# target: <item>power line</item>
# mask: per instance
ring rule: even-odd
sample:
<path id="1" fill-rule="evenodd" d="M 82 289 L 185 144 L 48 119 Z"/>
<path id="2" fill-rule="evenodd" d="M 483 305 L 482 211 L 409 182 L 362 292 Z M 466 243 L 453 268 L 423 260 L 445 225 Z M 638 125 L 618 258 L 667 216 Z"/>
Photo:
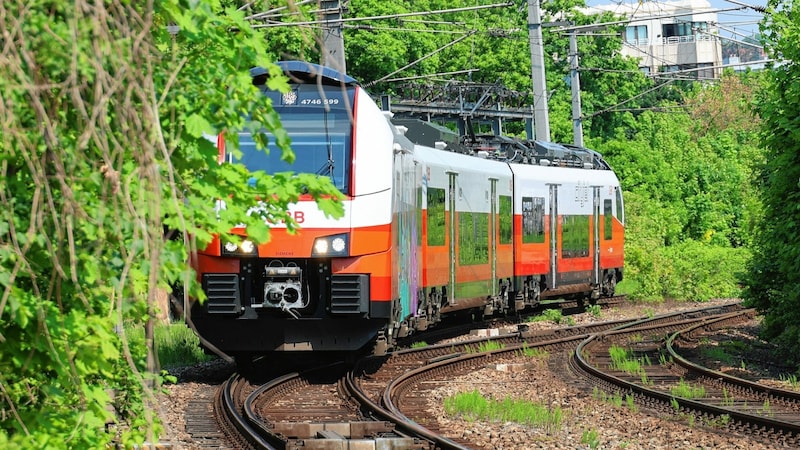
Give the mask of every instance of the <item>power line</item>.
<path id="1" fill-rule="evenodd" d="M 677 80 L 672 79 L 665 82 L 634 96 L 612 106 L 585 116 L 582 116 L 582 119 L 586 119 L 594 117 L 604 113 L 613 111 L 616 108 L 659 89 Z"/>
<path id="2" fill-rule="evenodd" d="M 495 8 L 513 6 L 512 2 L 485 5 L 481 5 L 470 7 L 456 8 L 441 10 L 403 13 L 368 17 L 342 18 L 335 21 L 338 23 L 376 20 L 389 19 L 395 19 L 403 17 L 451 13 L 457 12 L 472 11 Z M 251 28 L 264 28 L 282 26 L 289 26 L 308 25 L 321 24 L 323 21 L 315 20 L 317 21 L 296 22 L 285 24 L 268 24 L 252 25 Z M 334 23 L 334 21 L 328 21 L 327 23 Z"/>
<path id="3" fill-rule="evenodd" d="M 422 61 L 469 37 L 475 33 L 468 33 L 463 36 L 458 38 L 443 46 L 429 53 L 383 77 L 365 84 L 365 87 L 369 87 L 373 85 L 386 80 L 392 76 L 408 68 L 413 66 Z"/>

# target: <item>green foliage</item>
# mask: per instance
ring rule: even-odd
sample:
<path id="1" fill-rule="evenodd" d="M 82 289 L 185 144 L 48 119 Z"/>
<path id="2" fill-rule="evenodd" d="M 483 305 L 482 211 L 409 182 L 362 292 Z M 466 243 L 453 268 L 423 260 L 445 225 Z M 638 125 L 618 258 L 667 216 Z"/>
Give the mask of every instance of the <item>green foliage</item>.
<path id="1" fill-rule="evenodd" d="M 534 348 L 528 347 L 526 343 L 521 350 L 521 354 L 526 357 L 540 359 L 545 359 L 549 357 L 549 353 L 545 350 L 538 348 Z"/>
<path id="2" fill-rule="evenodd" d="M 560 428 L 563 417 L 563 413 L 560 407 L 552 407 L 523 400 L 517 400 L 507 397 L 502 400 L 498 400 L 484 397 L 478 390 L 457 394 L 444 399 L 444 407 L 447 414 L 452 415 L 459 415 L 468 420 L 488 420 L 505 422 L 509 421 L 543 428 L 550 432 L 556 431 Z"/>
<path id="3" fill-rule="evenodd" d="M 757 108 L 763 122 L 761 138 L 766 150 L 765 161 L 759 172 L 759 180 L 762 184 L 764 196 L 764 220 L 756 239 L 753 262 L 748 267 L 745 297 L 749 305 L 757 308 L 765 316 L 762 323 L 763 337 L 780 346 L 780 358 L 794 364 L 800 364 L 800 307 L 800 248 L 797 244 L 800 234 L 800 202 L 800 117 L 800 87 L 796 84 L 800 73 L 800 48 L 797 44 L 800 33 L 800 5 L 795 2 L 770 1 L 762 30 L 768 54 L 780 62 L 770 69 L 766 87 L 758 97 Z"/>
<path id="4" fill-rule="evenodd" d="M 798 381 L 798 376 L 795 374 L 780 374 L 779 379 L 784 383 L 788 384 L 792 390 L 798 390 L 798 387 L 800 387 L 800 383 Z"/>
<path id="5" fill-rule="evenodd" d="M 630 352 L 624 348 L 613 344 L 609 349 L 609 354 L 612 361 L 611 368 L 623 371 L 630 374 L 639 374 L 644 371 L 641 362 L 637 359 L 633 358 Z"/>
<path id="6" fill-rule="evenodd" d="M 585 307 L 585 311 L 591 315 L 598 318 L 601 316 L 601 309 L 600 305 L 588 305 Z"/>
<path id="7" fill-rule="evenodd" d="M 599 434 L 596 429 L 592 428 L 592 429 L 583 431 L 580 442 L 583 444 L 587 445 L 590 449 L 594 449 L 599 448 L 600 443 Z"/>
<path id="8" fill-rule="evenodd" d="M 205 354 L 199 345 L 199 338 L 185 323 L 174 323 L 172 324 L 157 324 L 155 330 L 155 345 L 157 349 L 160 365 L 166 369 L 189 366 L 199 363 L 212 360 L 214 356 Z M 139 325 L 131 327 L 126 327 L 126 333 L 129 340 L 135 345 L 144 346 L 145 339 L 144 326 Z"/>
<path id="9" fill-rule="evenodd" d="M 701 385 L 693 385 L 689 383 L 682 379 L 680 379 L 678 385 L 670 387 L 670 393 L 674 396 L 689 399 L 693 399 L 702 398 L 706 396 L 705 388 Z"/>
<path id="10" fill-rule="evenodd" d="M 626 292 L 633 297 L 648 300 L 670 298 L 704 300 L 714 297 L 735 297 L 740 295 L 740 278 L 751 255 L 749 246 L 761 214 L 755 169 L 762 159 L 757 146 L 755 124 L 747 97 L 762 81 L 757 77 L 725 75 L 719 84 L 686 93 L 685 103 L 701 112 L 708 103 L 721 112 L 717 115 L 676 112 L 671 114 L 644 113 L 640 116 L 633 136 L 616 137 L 596 146 L 609 160 L 617 172 L 625 190 L 626 230 Z M 748 124 L 737 128 L 725 128 L 726 124 Z"/>
<path id="11" fill-rule="evenodd" d="M 718 346 L 706 346 L 704 345 L 701 349 L 701 354 L 706 358 L 712 359 L 728 364 L 732 364 L 735 358 L 726 351 L 725 348 Z"/>
<path id="12" fill-rule="evenodd" d="M 288 139 L 267 99 L 253 85 L 247 70 L 256 65 L 270 69 L 269 88 L 286 89 L 286 79 L 273 63 L 276 58 L 260 34 L 251 29 L 243 13 L 213 0 L 140 2 L 37 1 L 10 0 L 0 3 L 0 28 L 5 32 L 0 73 L 0 135 L 0 349 L 0 443 L 11 448 L 98 448 L 118 444 L 126 449 L 157 438 L 160 431 L 155 394 L 161 381 L 153 325 L 158 294 L 180 279 L 195 297 L 201 292 L 186 264 L 189 251 L 206 246 L 214 233 L 227 234 L 234 225 L 244 223 L 251 238 L 261 241 L 268 239 L 267 222 L 285 219 L 285 207 L 307 186 L 313 195 L 335 194 L 319 205 L 325 212 L 338 215 L 342 208 L 330 181 L 324 178 L 256 175 L 258 189 L 275 194 L 262 217 L 246 215 L 254 200 L 240 191 L 251 176 L 241 165 L 218 164 L 216 147 L 203 136 L 227 130 L 271 131 L 286 161 L 293 158 Z M 144 340 L 130 339 L 122 323 L 144 324 Z M 167 32 L 166 23 L 178 24 L 180 31 L 175 37 Z M 236 133 L 226 133 L 230 148 L 236 148 Z M 214 199 L 226 198 L 226 209 L 217 209 Z M 174 230 L 174 239 L 164 239 L 164 229 Z"/>
<path id="13" fill-rule="evenodd" d="M 531 317 L 528 319 L 530 322 L 534 322 L 549 321 L 555 324 L 560 324 L 563 319 L 563 315 L 561 309 L 545 309 L 541 314 Z"/>
<path id="14" fill-rule="evenodd" d="M 494 341 L 484 341 L 479 343 L 477 349 L 470 345 L 465 345 L 464 348 L 465 353 L 484 353 L 504 349 L 504 344 Z"/>
<path id="15" fill-rule="evenodd" d="M 532 84 L 527 9 L 505 6 L 493 8 L 397 19 L 378 19 L 361 22 L 362 26 L 347 31 L 345 40 L 348 74 L 367 83 L 377 82 L 371 89 L 376 93 L 393 93 L 403 90 L 409 77 L 421 77 L 416 82 L 423 85 L 441 82 L 430 74 L 470 70 L 474 72 L 447 76 L 442 82 L 467 81 L 489 85 L 499 81 L 504 86 L 515 91 L 530 93 Z M 584 126 L 597 132 L 630 126 L 634 121 L 634 114 L 609 112 L 605 110 L 633 97 L 652 85 L 637 68 L 637 61 L 619 56 L 621 41 L 612 33 L 607 36 L 578 37 L 578 42 L 584 66 L 595 70 L 581 72 L 582 101 L 588 116 Z M 552 93 L 549 100 L 551 140 L 559 142 L 571 141 L 572 132 L 571 109 L 571 91 L 566 81 L 570 69 L 568 55 L 569 42 L 566 33 L 543 32 L 544 54 L 551 56 L 544 59 L 547 89 Z M 396 14 L 474 7 L 476 3 L 463 0 L 392 1 L 365 0 L 349 4 L 352 17 L 379 17 Z M 568 0 L 543 3 L 542 21 L 570 20 L 579 25 L 612 19 L 609 13 L 601 19 L 580 13 L 576 8 L 583 5 L 582 1 Z M 508 135 L 524 135 L 524 123 L 507 122 L 504 126 Z M 640 100 L 633 100 L 626 107 L 640 106 Z"/>

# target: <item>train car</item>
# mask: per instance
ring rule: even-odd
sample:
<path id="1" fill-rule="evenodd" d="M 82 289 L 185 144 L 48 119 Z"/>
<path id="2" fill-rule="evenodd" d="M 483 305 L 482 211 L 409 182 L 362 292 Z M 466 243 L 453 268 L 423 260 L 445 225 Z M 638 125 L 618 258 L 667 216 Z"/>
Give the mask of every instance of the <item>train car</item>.
<path id="1" fill-rule="evenodd" d="M 490 315 L 517 311 L 534 305 L 547 296 L 590 298 L 612 295 L 623 274 L 624 214 L 621 191 L 616 175 L 598 154 L 589 150 L 549 143 L 497 140 L 505 147 L 492 150 L 490 137 L 479 146 L 459 146 L 459 152 L 415 144 L 406 135 L 408 125 L 396 126 L 354 79 L 321 66 L 302 62 L 280 62 L 292 81 L 290 93 L 283 94 L 265 89 L 291 138 L 296 160 L 292 166 L 280 161 L 280 151 L 257 152 L 249 135 L 240 133 L 241 161 L 221 150 L 223 161 L 244 163 L 250 170 L 305 172 L 330 177 L 345 197 L 343 218 L 331 219 L 318 210 L 312 197 L 301 197 L 289 211 L 302 228 L 297 234 L 289 234 L 284 225 L 273 225 L 270 243 L 255 245 L 245 240 L 240 246 L 217 240 L 192 258 L 207 299 L 192 304 L 190 319 L 199 334 L 213 347 L 243 360 L 259 354 L 352 353 L 365 350 L 380 354 L 391 348 L 397 339 L 440 322 L 446 315 L 464 313 Z M 265 86 L 265 70 L 252 70 L 255 84 Z"/>

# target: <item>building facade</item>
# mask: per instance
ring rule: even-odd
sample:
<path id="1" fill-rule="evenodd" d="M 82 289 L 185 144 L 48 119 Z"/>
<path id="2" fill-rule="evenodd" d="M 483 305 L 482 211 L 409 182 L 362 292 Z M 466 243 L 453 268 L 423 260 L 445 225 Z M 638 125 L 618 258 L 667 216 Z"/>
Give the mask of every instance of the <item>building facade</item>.
<path id="1" fill-rule="evenodd" d="M 678 72 L 682 78 L 693 79 L 718 79 L 721 73 L 722 59 L 722 47 L 717 28 L 717 13 L 713 11 L 709 2 L 705 0 L 679 0 L 675 1 L 628 3 L 594 6 L 590 12 L 609 11 L 616 15 L 631 19 L 624 30 L 622 54 L 640 59 L 640 69 L 647 74 L 655 74 L 661 72 Z"/>

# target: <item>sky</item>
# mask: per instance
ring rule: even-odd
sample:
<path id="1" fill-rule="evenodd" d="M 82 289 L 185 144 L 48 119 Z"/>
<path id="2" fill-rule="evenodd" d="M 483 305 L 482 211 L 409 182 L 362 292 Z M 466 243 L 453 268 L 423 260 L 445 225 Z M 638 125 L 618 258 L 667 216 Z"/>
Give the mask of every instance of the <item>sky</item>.
<path id="1" fill-rule="evenodd" d="M 718 12 L 718 19 L 719 35 L 725 37 L 729 37 L 740 40 L 746 37 L 758 32 L 758 21 L 764 16 L 750 8 L 741 10 Z M 766 6 L 767 0 L 735 0 L 731 1 L 723 0 L 706 0 L 710 3 L 713 10 L 719 10 L 735 8 L 745 5 L 750 5 L 760 7 Z M 633 4 L 638 3 L 638 0 L 586 0 L 587 6 L 618 4 Z M 654 0 L 657 2 L 665 2 L 669 0 Z"/>

